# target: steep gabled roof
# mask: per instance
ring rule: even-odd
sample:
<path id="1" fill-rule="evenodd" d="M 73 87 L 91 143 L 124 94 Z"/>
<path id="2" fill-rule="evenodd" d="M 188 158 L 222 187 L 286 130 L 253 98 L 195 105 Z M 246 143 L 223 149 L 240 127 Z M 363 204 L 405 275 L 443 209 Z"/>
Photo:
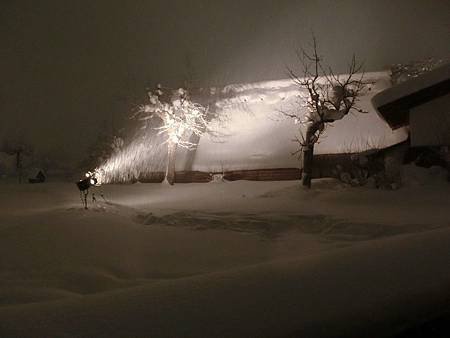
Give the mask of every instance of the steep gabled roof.
<path id="1" fill-rule="evenodd" d="M 409 124 L 409 109 L 450 93 L 450 62 L 429 72 L 412 79 L 399 84 L 385 90 L 377 94 L 372 98 L 372 102 L 381 117 L 389 124 L 392 129 L 396 129 Z"/>

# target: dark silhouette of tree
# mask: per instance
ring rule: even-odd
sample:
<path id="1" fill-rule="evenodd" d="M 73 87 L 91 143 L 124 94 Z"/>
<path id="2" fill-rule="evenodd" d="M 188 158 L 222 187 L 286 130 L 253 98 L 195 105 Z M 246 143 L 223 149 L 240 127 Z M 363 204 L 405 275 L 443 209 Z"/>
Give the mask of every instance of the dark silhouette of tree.
<path id="1" fill-rule="evenodd" d="M 24 156 L 33 154 L 32 146 L 20 138 L 16 138 L 14 139 L 8 139 L 4 140 L 0 150 L 10 155 L 14 155 L 16 157 L 15 166 L 19 182 L 22 183 L 23 179 L 23 162 Z"/>
<path id="2" fill-rule="evenodd" d="M 295 153 L 301 157 L 303 163 L 302 178 L 302 183 L 307 189 L 311 187 L 314 147 L 325 130 L 327 125 L 343 118 L 352 111 L 363 113 L 365 112 L 357 107 L 358 98 L 367 85 L 364 81 L 364 73 L 361 73 L 362 65 L 356 61 L 355 55 L 353 56 L 349 65 L 348 74 L 344 75 L 336 75 L 331 68 L 324 65 L 322 59 L 319 55 L 315 37 L 313 37 L 310 52 L 303 49 L 296 52 L 300 68 L 299 72 L 288 67 L 288 73 L 293 82 L 297 85 L 302 92 L 306 90 L 307 95 L 303 99 L 299 108 L 293 113 L 282 111 L 284 115 L 293 119 L 304 127 L 307 131 L 300 131 L 300 137 L 295 138 L 299 145 L 299 150 Z"/>

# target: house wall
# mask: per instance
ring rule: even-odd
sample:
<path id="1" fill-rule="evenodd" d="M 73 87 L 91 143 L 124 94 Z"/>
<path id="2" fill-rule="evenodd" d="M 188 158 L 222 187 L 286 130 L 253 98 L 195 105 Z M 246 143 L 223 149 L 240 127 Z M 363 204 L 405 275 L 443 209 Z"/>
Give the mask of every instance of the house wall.
<path id="1" fill-rule="evenodd" d="M 447 94 L 414 108 L 410 112 L 410 122 L 411 144 L 413 146 L 431 146 L 450 145 L 450 94 Z"/>
<path id="2" fill-rule="evenodd" d="M 335 177 L 339 176 L 336 170 L 339 166 L 342 172 L 352 173 L 355 168 L 355 161 L 357 162 L 360 156 L 367 158 L 367 164 L 363 167 L 369 171 L 367 172 L 371 175 L 383 170 L 383 159 L 386 155 L 396 151 L 397 147 L 404 147 L 401 145 L 398 145 L 382 150 L 375 150 L 359 154 L 350 153 L 342 154 L 337 154 L 315 155 L 313 165 L 313 178 Z M 214 175 L 218 175 L 228 181 L 244 180 L 257 181 L 271 181 L 294 180 L 300 180 L 301 176 L 301 170 L 297 167 L 290 168 L 272 168 L 264 169 L 234 170 L 219 172 L 189 171 L 176 171 L 175 183 L 205 183 L 214 181 Z M 142 183 L 161 183 L 164 179 L 164 172 L 149 172 L 141 175 L 137 180 Z"/>

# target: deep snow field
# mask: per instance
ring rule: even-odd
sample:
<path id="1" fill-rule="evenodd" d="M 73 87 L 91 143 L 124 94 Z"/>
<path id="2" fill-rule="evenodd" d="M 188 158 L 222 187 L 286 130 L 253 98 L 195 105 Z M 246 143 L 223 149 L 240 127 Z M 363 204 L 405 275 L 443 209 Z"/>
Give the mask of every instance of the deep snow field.
<path id="1" fill-rule="evenodd" d="M 198 184 L 179 184 L 172 187 L 161 184 L 109 185 L 97 189 L 97 204 L 84 211 L 75 184 L 58 182 L 32 185 L 0 181 L 0 337 L 419 337 L 421 332 L 443 338 L 449 331 L 445 323 L 450 317 L 450 187 L 439 171 L 408 167 L 406 186 L 396 192 L 349 187 L 331 179 L 314 180 L 311 191 L 302 190 L 298 181 L 272 182 L 252 182 L 244 181 Z M 100 189 L 105 194 L 106 202 L 99 197 Z"/>

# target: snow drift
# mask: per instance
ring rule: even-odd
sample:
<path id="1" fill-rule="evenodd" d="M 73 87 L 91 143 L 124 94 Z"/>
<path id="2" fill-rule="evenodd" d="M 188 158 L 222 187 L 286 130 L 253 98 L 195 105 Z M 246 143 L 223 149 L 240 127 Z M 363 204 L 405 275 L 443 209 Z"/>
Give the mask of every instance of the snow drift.
<path id="1" fill-rule="evenodd" d="M 35 186 L 0 183 L 0 337 L 252 337 L 391 337 L 411 327 L 449 316 L 450 306 L 450 240 L 448 203 L 450 191 L 443 178 L 432 168 L 419 184 L 412 183 L 397 191 L 387 191 L 351 188 L 333 180 L 318 180 L 310 191 L 300 189 L 298 182 L 242 182 L 179 185 L 174 188 L 158 184 L 108 185 L 103 187 L 108 203 L 99 203 L 86 212 L 82 207 L 74 184 L 50 183 Z M 408 167 L 408 174 L 415 183 L 421 172 Z"/>

